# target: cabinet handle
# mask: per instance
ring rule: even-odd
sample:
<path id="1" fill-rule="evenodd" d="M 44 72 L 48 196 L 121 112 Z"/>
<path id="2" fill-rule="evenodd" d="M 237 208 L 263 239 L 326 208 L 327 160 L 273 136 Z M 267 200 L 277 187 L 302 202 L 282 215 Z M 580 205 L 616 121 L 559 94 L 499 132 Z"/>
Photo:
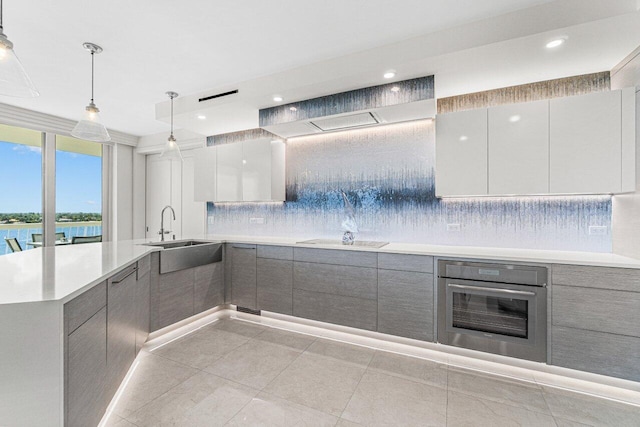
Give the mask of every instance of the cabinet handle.
<path id="1" fill-rule="evenodd" d="M 452 288 L 468 290 L 490 291 L 490 292 L 506 294 L 518 295 L 531 296 L 535 296 L 536 294 L 535 292 L 514 290 L 499 288 L 495 288 L 475 286 L 470 286 L 454 284 L 447 284 L 448 287 Z"/>
<path id="2" fill-rule="evenodd" d="M 251 250 L 255 250 L 256 249 L 255 247 L 239 246 L 232 245 L 232 248 L 237 249 Z"/>
<path id="3" fill-rule="evenodd" d="M 123 276 L 116 279 L 113 279 L 111 283 L 113 284 L 117 284 L 123 281 L 133 274 L 137 271 L 137 268 L 135 266 L 132 270 Z"/>

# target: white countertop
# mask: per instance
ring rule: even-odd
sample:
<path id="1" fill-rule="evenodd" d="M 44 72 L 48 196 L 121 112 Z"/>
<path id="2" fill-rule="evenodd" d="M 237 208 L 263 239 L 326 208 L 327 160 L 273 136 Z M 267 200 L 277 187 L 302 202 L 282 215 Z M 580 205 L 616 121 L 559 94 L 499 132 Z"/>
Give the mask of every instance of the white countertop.
<path id="1" fill-rule="evenodd" d="M 149 240 L 136 240 L 38 248 L 17 253 L 0 256 L 0 304 L 57 301 L 64 303 L 149 253 L 160 248 L 141 245 Z M 428 255 L 441 257 L 554 264 L 552 263 L 640 269 L 640 260 L 608 253 L 577 252 L 454 246 L 399 243 L 391 243 L 378 249 L 357 246 L 300 244 L 301 238 L 230 235 L 206 235 L 192 238 L 213 241 L 333 249 Z"/>

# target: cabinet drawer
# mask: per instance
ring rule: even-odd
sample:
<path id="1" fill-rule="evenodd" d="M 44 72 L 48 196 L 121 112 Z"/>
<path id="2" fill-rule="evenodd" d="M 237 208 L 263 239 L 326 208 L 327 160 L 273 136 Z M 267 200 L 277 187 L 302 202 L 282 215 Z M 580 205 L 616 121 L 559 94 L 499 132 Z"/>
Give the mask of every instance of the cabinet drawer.
<path id="1" fill-rule="evenodd" d="M 551 363 L 555 365 L 636 381 L 640 381 L 640 365 L 638 361 L 640 353 L 640 338 L 562 327 L 552 327 L 552 352 Z"/>
<path id="2" fill-rule="evenodd" d="M 610 289 L 635 292 L 640 292 L 640 270 L 619 268 L 579 266 L 569 265 L 553 265 L 552 272 L 552 284 L 557 285 L 573 286 L 606 289 Z"/>
<path id="3" fill-rule="evenodd" d="M 433 280 L 433 275 L 426 273 L 385 270 L 378 270 L 378 332 L 427 341 L 434 341 Z"/>
<path id="4" fill-rule="evenodd" d="M 426 273 L 433 273 L 433 256 L 397 254 L 386 253 L 378 253 L 378 268 L 383 269 L 391 270 L 410 271 Z"/>
<path id="5" fill-rule="evenodd" d="M 377 301 L 359 298 L 349 297 L 309 291 L 294 289 L 293 294 L 293 315 L 314 320 L 347 326 L 367 330 L 375 331 L 377 324 Z"/>
<path id="6" fill-rule="evenodd" d="M 191 316 L 194 314 L 194 295 L 193 291 L 194 273 L 193 269 L 188 269 L 159 275 L 159 279 L 155 301 L 156 306 L 152 316 L 152 332 Z"/>
<path id="7" fill-rule="evenodd" d="M 151 269 L 151 266 L 150 255 L 148 255 L 138 261 L 138 265 L 137 278 L 139 279 L 149 273 Z"/>
<path id="8" fill-rule="evenodd" d="M 106 305 L 107 300 L 106 285 L 106 281 L 93 287 L 64 305 L 64 316 L 66 333 L 70 334 Z"/>
<path id="9" fill-rule="evenodd" d="M 257 308 L 256 285 L 256 245 L 248 245 L 232 244 L 231 249 L 232 256 L 231 257 L 231 283 L 232 303 L 239 306 L 255 310 Z"/>
<path id="10" fill-rule="evenodd" d="M 640 337 L 640 293 L 598 289 L 561 286 L 553 286 L 552 303 L 553 316 L 552 320 L 554 325 Z"/>
<path id="11" fill-rule="evenodd" d="M 375 252 L 367 252 L 347 250 L 332 250 L 328 249 L 300 248 L 296 247 L 294 250 L 294 260 L 296 261 L 353 266 L 377 268 L 377 258 L 378 254 Z"/>
<path id="12" fill-rule="evenodd" d="M 264 258 L 286 260 L 293 260 L 293 247 L 262 245 L 257 246 L 257 258 Z"/>
<path id="13" fill-rule="evenodd" d="M 293 279 L 295 288 L 309 291 L 377 300 L 377 269 L 371 268 L 311 263 L 305 262 L 295 262 Z"/>
<path id="14" fill-rule="evenodd" d="M 257 258 L 257 297 L 258 309 L 291 315 L 292 311 L 293 268 L 293 262 L 284 260 Z"/>

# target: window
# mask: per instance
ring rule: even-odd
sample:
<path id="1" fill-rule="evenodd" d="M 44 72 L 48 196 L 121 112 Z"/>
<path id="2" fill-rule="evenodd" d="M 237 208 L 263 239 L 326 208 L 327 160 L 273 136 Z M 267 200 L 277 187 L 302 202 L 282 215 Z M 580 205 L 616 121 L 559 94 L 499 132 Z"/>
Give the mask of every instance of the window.
<path id="1" fill-rule="evenodd" d="M 56 244 L 63 244 L 68 243 L 76 236 L 102 236 L 102 145 L 94 142 L 84 141 L 69 137 L 57 135 L 56 141 Z"/>
<path id="2" fill-rule="evenodd" d="M 0 246 L 0 256 L 12 251 L 6 243 L 6 239 L 17 239 L 18 243 L 24 251 L 32 246 L 32 235 L 42 235 L 42 133 L 37 131 L 5 125 L 0 125 Z"/>

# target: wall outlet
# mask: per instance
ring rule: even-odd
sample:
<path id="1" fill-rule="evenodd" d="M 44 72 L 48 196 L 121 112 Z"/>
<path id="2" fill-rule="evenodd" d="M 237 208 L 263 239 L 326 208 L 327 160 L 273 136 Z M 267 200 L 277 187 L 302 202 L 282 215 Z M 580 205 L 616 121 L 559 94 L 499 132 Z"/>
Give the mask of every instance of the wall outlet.
<path id="1" fill-rule="evenodd" d="M 446 224 L 446 231 L 451 232 L 460 232 L 461 230 L 461 225 L 458 223 L 453 223 L 449 224 Z"/>
<path id="2" fill-rule="evenodd" d="M 606 235 L 607 233 L 608 227 L 606 226 L 589 226 L 589 235 Z"/>
<path id="3" fill-rule="evenodd" d="M 253 217 L 249 219 L 249 223 L 252 224 L 264 224 L 265 222 L 265 218 L 261 217 Z"/>

